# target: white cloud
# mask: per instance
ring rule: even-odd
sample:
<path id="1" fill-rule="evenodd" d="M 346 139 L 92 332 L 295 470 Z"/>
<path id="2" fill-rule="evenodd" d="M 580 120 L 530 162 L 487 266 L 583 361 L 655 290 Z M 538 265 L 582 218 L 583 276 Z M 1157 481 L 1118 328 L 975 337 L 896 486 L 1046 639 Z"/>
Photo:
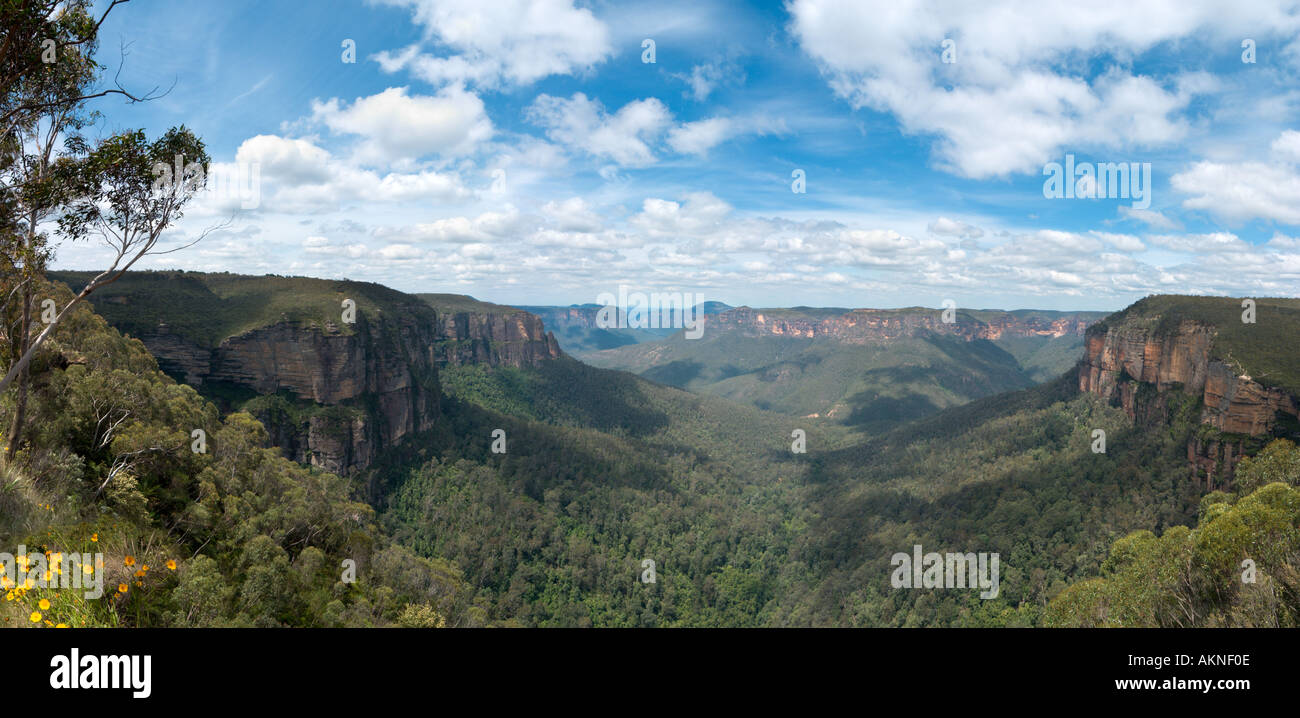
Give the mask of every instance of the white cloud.
<path id="1" fill-rule="evenodd" d="M 631 224 L 645 231 L 652 236 L 697 236 L 714 232 L 720 227 L 722 221 L 732 213 L 732 206 L 707 191 L 687 195 L 682 203 L 656 198 L 644 199 L 642 211 L 631 219 Z"/>
<path id="2" fill-rule="evenodd" d="M 333 174 L 331 167 L 332 158 L 329 152 L 304 139 L 291 139 L 273 135 L 258 135 L 243 141 L 236 152 L 236 162 L 244 164 L 258 164 L 261 177 L 281 180 L 294 184 L 327 182 Z"/>
<path id="3" fill-rule="evenodd" d="M 425 257 L 425 252 L 411 245 L 405 244 L 391 244 L 380 248 L 377 253 L 380 258 L 387 260 L 394 260 L 403 261 L 419 259 Z"/>
<path id="4" fill-rule="evenodd" d="M 724 76 L 721 70 L 716 64 L 704 64 L 693 66 L 690 76 L 686 79 L 691 89 L 691 96 L 697 101 L 704 101 Z"/>
<path id="5" fill-rule="evenodd" d="M 726 117 L 715 117 L 698 121 L 685 123 L 670 130 L 667 141 L 670 147 L 678 153 L 702 155 L 707 153 L 710 149 L 733 136 L 737 130 L 736 122 Z"/>
<path id="6" fill-rule="evenodd" d="M 966 239 L 978 239 L 984 235 L 984 231 L 979 227 L 945 217 L 939 217 L 928 225 L 927 230 L 932 234 L 943 236 L 951 236 Z"/>
<path id="7" fill-rule="evenodd" d="M 380 237 L 399 236 L 415 241 L 462 243 L 483 243 L 520 234 L 526 231 L 528 220 L 513 207 L 507 207 L 503 212 L 485 212 L 474 217 L 455 216 L 395 229 L 381 230 L 375 234 Z"/>
<path id="8" fill-rule="evenodd" d="M 530 121 L 544 128 L 551 139 L 581 150 L 595 157 L 609 159 L 622 166 L 640 167 L 655 163 L 656 157 L 651 146 L 671 123 L 671 113 L 656 97 L 629 102 L 613 114 L 608 114 L 599 101 L 588 98 L 584 93 L 575 93 L 571 98 L 565 99 L 543 94 L 538 96 L 527 112 Z"/>
<path id="9" fill-rule="evenodd" d="M 1251 250 L 1251 246 L 1242 241 L 1234 234 L 1226 232 L 1213 232 L 1215 233 L 1176 235 L 1155 235 L 1148 237 L 1149 242 L 1154 245 L 1180 252 L 1202 255 L 1231 252 L 1242 253 L 1247 253 Z"/>
<path id="10" fill-rule="evenodd" d="M 1276 154 L 1280 160 L 1293 164 L 1300 163 L 1300 131 L 1292 130 L 1286 130 L 1272 143 L 1271 148 L 1274 154 Z"/>
<path id="11" fill-rule="evenodd" d="M 668 132 L 667 145 L 678 154 L 706 155 L 714 146 L 743 135 L 785 135 L 788 129 L 783 119 L 775 118 L 762 114 L 740 117 L 715 117 L 684 123 L 673 128 Z"/>
<path id="12" fill-rule="evenodd" d="M 456 174 L 431 171 L 377 173 L 338 159 L 309 140 L 268 135 L 259 135 L 243 141 L 236 153 L 236 164 L 259 167 L 260 211 L 315 213 L 338 210 L 358 200 L 386 203 L 416 201 L 456 201 L 468 198 L 471 194 Z M 225 198 L 234 205 L 238 207 L 238 198 Z"/>
<path id="13" fill-rule="evenodd" d="M 1232 48 L 1243 37 L 1258 37 L 1261 27 L 1281 36 L 1300 30 L 1300 19 L 1290 2 L 1253 2 L 1224 13 L 1220 4 L 1206 0 L 1161 3 L 1042 1 L 1029 4 L 1008 0 L 973 3 L 954 1 L 896 5 L 885 11 L 877 4 L 843 0 L 792 0 L 790 29 L 804 50 L 820 64 L 834 90 L 855 105 L 893 113 L 906 132 L 936 136 L 935 157 L 939 164 L 960 175 L 978 178 L 1039 171 L 1044 163 L 1076 148 L 1127 149 L 1165 145 L 1184 139 L 1191 127 L 1184 114 L 1193 98 L 1216 89 L 1216 80 L 1204 74 L 1176 72 L 1158 77 L 1134 75 L 1126 68 L 1135 56 L 1166 43 L 1195 41 Z M 942 42 L 955 40 L 956 62 L 941 63 Z M 1088 80 L 1088 63 L 1108 63 L 1110 67 Z"/>
<path id="14" fill-rule="evenodd" d="M 1175 229 L 1179 227 L 1179 223 L 1169 218 L 1159 211 L 1133 207 L 1122 204 L 1118 208 L 1119 215 L 1124 218 L 1136 220 L 1156 229 Z"/>
<path id="15" fill-rule="evenodd" d="M 1145 251 L 1146 248 L 1143 242 L 1136 236 L 1125 234 L 1120 234 L 1092 231 L 1091 235 L 1106 242 L 1116 249 L 1123 252 L 1133 253 Z"/>
<path id="16" fill-rule="evenodd" d="M 1300 238 L 1283 235 L 1279 233 L 1275 233 L 1275 235 L 1267 242 L 1267 246 L 1274 249 L 1286 251 L 1300 251 Z"/>
<path id="17" fill-rule="evenodd" d="M 366 245 L 359 243 L 345 245 L 334 242 L 328 238 L 321 236 L 309 236 L 302 241 L 301 246 L 303 254 L 331 257 L 343 257 L 354 259 L 364 256 L 369 250 Z"/>
<path id="18" fill-rule="evenodd" d="M 192 256 L 197 263 L 219 261 L 223 267 L 248 271 L 309 271 L 315 275 L 363 277 L 413 291 L 457 285 L 464 291 L 503 301 L 505 287 L 518 292 L 510 301 L 580 301 L 604 287 L 621 283 L 697 291 L 734 303 L 777 292 L 795 302 L 833 305 L 858 302 L 845 297 L 877 297 L 860 301 L 867 305 L 937 302 L 939 297 L 986 296 L 992 291 L 1021 298 L 990 305 L 1071 307 L 1121 305 L 1145 294 L 1162 292 L 1245 295 L 1292 294 L 1300 279 L 1300 240 L 1278 233 L 1265 245 L 1254 246 L 1231 233 L 1134 235 L 1093 231 L 1014 230 L 985 225 L 979 242 L 953 243 L 974 226 L 951 218 L 914 222 L 911 232 L 868 219 L 844 223 L 815 218 L 762 217 L 741 212 L 709 192 L 646 198 L 634 214 L 620 221 L 585 195 L 552 200 L 522 211 L 513 207 L 412 223 L 399 216 L 353 225 L 335 221 L 311 222 L 311 230 L 289 216 L 258 236 L 222 237 Z M 277 249 L 304 260 L 292 266 L 267 263 Z M 294 147 L 310 158 L 315 152 L 286 140 L 285 152 Z"/>
<path id="19" fill-rule="evenodd" d="M 743 81 L 744 77 L 744 71 L 732 61 L 720 60 L 714 62 L 710 62 L 694 65 L 689 74 L 674 74 L 673 77 L 686 83 L 690 90 L 683 94 L 698 102 L 702 102 L 708 99 L 715 89 L 724 82 L 731 83 Z"/>
<path id="20" fill-rule="evenodd" d="M 1288 130 L 1280 135 L 1271 145 L 1272 162 L 1199 162 L 1171 177 L 1171 185 L 1179 191 L 1192 196 L 1181 203 L 1185 208 L 1206 210 L 1219 217 L 1231 221 L 1245 221 L 1253 219 L 1271 220 L 1293 225 L 1300 224 L 1300 132 Z"/>
<path id="21" fill-rule="evenodd" d="M 559 230 L 565 232 L 590 233 L 599 231 L 603 226 L 603 220 L 582 197 L 573 197 L 559 202 L 553 201 L 547 202 L 542 208 L 542 212 L 551 223 Z"/>
<path id="22" fill-rule="evenodd" d="M 381 52 L 374 57 L 387 73 L 409 69 L 417 76 L 433 84 L 468 83 L 490 88 L 503 84 L 526 85 L 551 75 L 569 74 L 590 68 L 606 59 L 612 52 L 608 28 L 586 8 L 577 7 L 568 0 L 381 0 L 386 4 L 410 9 L 415 22 L 424 28 L 426 42 L 448 50 L 453 54 L 434 56 L 415 44 L 398 53 Z"/>
<path id="23" fill-rule="evenodd" d="M 358 135 L 362 138 L 357 158 L 370 163 L 391 164 L 409 163 L 428 156 L 451 157 L 470 154 L 493 135 L 493 127 L 480 98 L 457 84 L 444 88 L 434 96 L 408 95 L 406 88 L 389 88 L 378 94 L 357 99 L 351 106 L 345 106 L 336 98 L 324 102 L 314 101 L 312 119 L 323 123 L 334 132 Z"/>

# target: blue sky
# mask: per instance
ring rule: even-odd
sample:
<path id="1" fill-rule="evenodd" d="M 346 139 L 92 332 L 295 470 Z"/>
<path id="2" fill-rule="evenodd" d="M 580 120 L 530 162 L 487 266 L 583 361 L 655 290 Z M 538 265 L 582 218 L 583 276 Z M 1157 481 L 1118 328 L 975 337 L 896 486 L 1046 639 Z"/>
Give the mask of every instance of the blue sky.
<path id="1" fill-rule="evenodd" d="M 205 138 L 217 177 L 257 171 L 256 196 L 214 192 L 199 201 L 168 237 L 177 244 L 230 219 L 193 248 L 147 260 L 141 267 L 289 274 L 375 281 L 406 291 L 457 292 L 507 304 L 583 303 L 616 288 L 689 291 L 736 305 L 939 306 L 946 298 L 970 307 L 1116 309 L 1152 292 L 1294 296 L 1300 288 L 1300 47 L 1297 3 L 1252 2 L 1226 12 L 1212 2 L 877 3 L 846 0 L 795 0 L 788 3 L 439 0 L 217 2 L 135 0 L 114 10 L 104 29 L 100 58 L 131 90 L 171 89 L 159 99 L 134 105 L 102 100 L 100 133 L 141 126 L 153 134 L 183 123 Z M 1044 168 L 1071 155 L 1080 163 L 1120 162 L 1151 166 L 1149 200 L 1046 198 Z M 55 266 L 92 269 L 105 257 L 95 245 L 63 245 Z M 355 41 L 355 63 L 342 62 L 345 40 Z M 791 191 L 796 169 L 806 177 L 806 193 Z M 643 62 L 646 39 L 654 41 L 655 63 Z"/>

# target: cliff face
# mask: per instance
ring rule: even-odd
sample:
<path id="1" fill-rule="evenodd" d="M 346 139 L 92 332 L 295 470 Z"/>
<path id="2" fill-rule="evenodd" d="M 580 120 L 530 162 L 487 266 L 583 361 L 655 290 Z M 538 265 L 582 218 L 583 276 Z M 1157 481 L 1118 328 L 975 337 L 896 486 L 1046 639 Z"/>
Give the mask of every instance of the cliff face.
<path id="1" fill-rule="evenodd" d="M 1280 413 L 1297 417 L 1298 405 L 1296 398 L 1276 387 L 1265 387 L 1246 375 L 1238 375 L 1229 364 L 1210 358 L 1215 334 L 1213 327 L 1196 321 L 1181 321 L 1174 332 L 1157 333 L 1153 324 L 1136 324 L 1089 333 L 1078 376 L 1080 391 L 1090 392 L 1120 405 L 1131 418 L 1137 418 L 1142 409 L 1136 397 L 1142 384 L 1151 385 L 1159 395 L 1177 388 L 1202 400 L 1200 422 L 1228 435 L 1263 436 L 1272 432 Z M 1216 478 L 1229 479 L 1242 450 L 1242 441 L 1227 437 L 1217 440 L 1191 439 L 1187 458 L 1198 476 L 1205 475 L 1208 489 L 1214 487 Z"/>
<path id="2" fill-rule="evenodd" d="M 862 344 L 927 334 L 955 336 L 970 342 L 979 339 L 995 340 L 1006 337 L 1031 336 L 1058 337 L 1070 334 L 1081 336 L 1092 322 L 1085 318 L 1068 316 L 1056 319 L 1037 317 L 1021 317 L 1008 313 L 997 315 L 987 322 L 961 317 L 953 323 L 943 322 L 940 311 L 901 312 L 892 310 L 856 309 L 842 315 L 824 318 L 768 314 L 748 307 L 741 307 L 706 318 L 706 332 L 715 329 L 731 329 L 753 334 L 767 334 L 808 338 L 830 337 L 849 344 Z"/>
<path id="3" fill-rule="evenodd" d="M 439 393 L 434 349 L 438 332 L 431 310 L 418 313 L 358 320 L 352 332 L 344 333 L 338 325 L 300 326 L 285 322 L 256 329 L 227 339 L 211 351 L 195 345 L 160 325 L 156 332 L 139 337 L 165 370 L 193 385 L 226 384 L 268 395 L 283 391 L 322 406 L 348 406 L 353 410 L 313 413 L 300 421 L 289 422 L 282 416 L 266 413 L 258 417 L 268 426 L 274 444 L 281 446 L 293 459 L 346 475 L 369 465 L 378 447 L 391 446 L 407 435 L 431 428 L 439 415 Z"/>
<path id="4" fill-rule="evenodd" d="M 255 411 L 271 433 L 271 443 L 284 449 L 291 458 L 337 473 L 350 474 L 368 467 L 381 450 L 414 433 L 432 428 L 439 414 L 438 366 L 477 364 L 522 367 L 560 357 L 558 344 L 536 316 L 516 310 L 496 312 L 478 311 L 438 312 L 423 303 L 412 303 L 375 316 L 360 315 L 349 331 L 334 323 L 302 325 L 284 321 L 227 338 L 212 350 L 197 345 L 162 324 L 140 337 L 165 371 L 195 386 L 230 385 L 264 395 L 283 392 L 332 410 L 308 412 L 303 416 L 267 410 Z"/>
<path id="5" fill-rule="evenodd" d="M 438 345 L 434 351 L 438 365 L 488 364 L 494 366 L 532 366 L 561 356 L 560 348 L 553 335 L 546 331 L 541 320 L 534 315 L 521 311 L 501 313 L 469 312 L 439 312 L 438 323 Z"/>

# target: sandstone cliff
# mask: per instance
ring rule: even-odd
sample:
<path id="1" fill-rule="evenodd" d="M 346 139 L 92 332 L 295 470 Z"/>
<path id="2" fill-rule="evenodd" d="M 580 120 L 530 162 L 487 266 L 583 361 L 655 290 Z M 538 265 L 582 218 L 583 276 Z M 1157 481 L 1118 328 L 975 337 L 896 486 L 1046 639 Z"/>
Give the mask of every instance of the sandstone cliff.
<path id="1" fill-rule="evenodd" d="M 746 307 L 740 307 L 705 318 L 706 331 L 721 329 L 739 330 L 751 334 L 766 334 L 807 338 L 828 337 L 850 344 L 861 344 L 929 334 L 953 336 L 969 341 L 980 339 L 992 340 L 1023 336 L 1059 337 L 1067 335 L 1082 336 L 1094 319 L 1086 315 L 1065 315 L 1055 318 L 1036 316 L 1022 317 L 1010 312 L 994 313 L 987 322 L 967 315 L 958 315 L 953 323 L 943 322 L 940 310 L 899 310 L 857 309 L 841 314 L 837 312 L 829 316 L 795 313 L 787 311 L 772 312 Z"/>
<path id="2" fill-rule="evenodd" d="M 165 323 L 140 338 L 167 372 L 201 388 L 232 387 L 265 395 L 285 393 L 302 402 L 341 409 L 333 411 L 276 412 L 254 408 L 271 433 L 272 443 L 284 449 L 293 459 L 345 475 L 368 466 L 379 448 L 393 445 L 407 435 L 432 428 L 440 411 L 435 349 L 438 339 L 436 317 L 430 309 L 416 306 L 414 312 L 394 312 L 397 316 L 360 316 L 350 332 L 333 323 L 299 325 L 285 321 L 224 339 L 215 349 L 205 349 L 170 331 Z"/>
<path id="3" fill-rule="evenodd" d="M 1161 395 L 1176 389 L 1201 399 L 1200 422 L 1222 433 L 1217 439 L 1192 438 L 1188 447 L 1188 459 L 1198 479 L 1204 477 L 1207 488 L 1214 488 L 1230 478 L 1243 449 L 1243 438 L 1270 435 L 1281 416 L 1297 417 L 1298 399 L 1278 387 L 1266 387 L 1223 361 L 1212 359 L 1212 348 L 1217 333 L 1214 327 L 1200 321 L 1180 320 L 1173 331 L 1160 330 L 1154 320 L 1126 322 L 1087 333 L 1084 357 L 1079 366 L 1079 390 L 1092 393 L 1118 404 L 1134 420 L 1153 407 L 1145 406 L 1137 399 L 1144 386 L 1152 388 L 1156 394 L 1155 410 L 1162 410 Z"/>
<path id="4" fill-rule="evenodd" d="M 435 356 L 440 365 L 488 364 L 494 366 L 532 366 L 561 356 L 560 348 L 553 335 L 545 330 L 541 320 L 531 314 L 522 311 L 500 312 L 462 311 L 452 312 L 439 312 L 438 325 L 438 344 L 435 350 Z"/>
<path id="5" fill-rule="evenodd" d="M 337 473 L 350 474 L 367 467 L 383 448 L 393 446 L 406 436 L 432 428 L 439 414 L 438 367 L 449 365 L 531 366 L 561 356 L 558 344 L 536 316 L 510 308 L 484 305 L 474 310 L 440 312 L 423 302 L 414 301 L 379 312 L 359 314 L 356 324 L 346 328 L 332 322 L 297 323 L 286 320 L 226 338 L 213 349 L 205 348 L 161 324 L 139 337 L 167 372 L 189 384 L 208 389 L 232 388 L 261 395 L 289 394 L 294 402 L 309 405 L 292 410 L 270 402 L 253 402 L 251 408 L 269 429 L 272 444 L 282 447 L 291 458 Z M 334 408 L 329 411 L 312 411 L 310 405 Z"/>

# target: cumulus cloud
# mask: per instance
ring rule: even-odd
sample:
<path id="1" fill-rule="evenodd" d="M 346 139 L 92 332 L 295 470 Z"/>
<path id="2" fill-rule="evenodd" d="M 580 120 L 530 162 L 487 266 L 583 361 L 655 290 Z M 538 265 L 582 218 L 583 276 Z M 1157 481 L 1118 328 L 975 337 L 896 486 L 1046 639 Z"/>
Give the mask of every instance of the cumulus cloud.
<path id="1" fill-rule="evenodd" d="M 732 206 L 707 191 L 687 195 L 682 202 L 657 198 L 644 199 L 641 212 L 631 219 L 631 223 L 652 236 L 699 236 L 719 229 L 722 221 L 732 213 Z"/>
<path id="2" fill-rule="evenodd" d="M 462 243 L 464 244 L 490 242 L 519 235 L 525 232 L 528 220 L 515 207 L 508 207 L 502 212 L 485 212 L 473 217 L 461 216 L 447 217 L 430 222 L 377 231 L 376 236 L 385 238 L 400 237 L 410 241 Z"/>
<path id="3" fill-rule="evenodd" d="M 1300 224 L 1300 133 L 1289 129 L 1272 142 L 1270 162 L 1226 162 L 1201 161 L 1171 177 L 1171 185 L 1179 191 L 1192 196 L 1182 202 L 1185 208 L 1205 210 L 1223 219 L 1236 222 L 1258 219 L 1270 220 L 1292 225 Z"/>
<path id="4" fill-rule="evenodd" d="M 1225 16 L 1220 5 L 1206 0 L 1166 3 L 1095 2 L 1082 5 L 1066 0 L 1047 0 L 1029 5 L 1011 0 L 971 3 L 957 1 L 907 4 L 882 12 L 877 5 L 846 0 L 792 0 L 790 29 L 806 53 L 819 63 L 835 92 L 855 105 L 892 113 L 907 132 L 935 136 L 935 159 L 942 166 L 962 176 L 981 178 L 1039 171 L 1044 163 L 1075 147 L 1117 149 L 1167 145 L 1185 138 L 1190 127 L 1185 112 L 1194 98 L 1216 89 L 1215 79 L 1203 73 L 1176 72 L 1158 77 L 1131 74 L 1125 61 L 1165 43 L 1197 41 L 1234 47 L 1241 37 L 1254 36 L 1260 28 L 1272 28 L 1278 35 L 1295 34 L 1300 20 L 1293 5 L 1282 1 L 1250 3 Z M 955 44 L 955 63 L 941 63 L 942 43 L 950 38 Z M 1088 77 L 1088 61 L 1107 68 Z"/>
<path id="5" fill-rule="evenodd" d="M 945 217 L 939 217 L 928 225 L 927 230 L 932 234 L 943 236 L 951 236 L 966 239 L 978 239 L 984 235 L 984 231 L 980 228 L 967 223 Z"/>
<path id="6" fill-rule="evenodd" d="M 674 128 L 669 132 L 668 143 L 674 151 L 684 154 L 704 154 L 713 147 L 730 138 L 737 129 L 734 121 L 724 117 L 716 117 L 687 123 Z"/>
<path id="7" fill-rule="evenodd" d="M 1251 250 L 1251 246 L 1241 240 L 1234 234 L 1227 232 L 1216 232 L 1212 233 L 1177 235 L 1156 235 L 1148 237 L 1149 242 L 1154 245 L 1175 251 L 1196 254 L 1213 254 L 1229 252 L 1246 253 Z"/>
<path id="8" fill-rule="evenodd" d="M 357 157 L 363 161 L 378 164 L 400 164 L 431 156 L 452 157 L 470 154 L 493 135 L 493 126 L 479 97 L 458 85 L 444 88 L 435 95 L 409 95 L 406 87 L 389 88 L 378 94 L 358 99 L 348 106 L 336 98 L 312 103 L 312 119 L 325 125 L 335 133 L 356 135 L 362 138 Z"/>
<path id="9" fill-rule="evenodd" d="M 544 204 L 542 208 L 542 212 L 554 227 L 562 232 L 592 233 L 601 230 L 604 224 L 601 218 L 587 202 L 581 197 L 573 197 L 562 201 L 551 201 Z"/>
<path id="10" fill-rule="evenodd" d="M 282 137 L 274 135 L 258 135 L 244 141 L 236 152 L 236 165 L 259 168 L 260 211 L 314 213 L 337 210 L 358 199 L 373 202 L 454 201 L 466 199 L 472 194 L 455 174 L 429 170 L 381 173 L 362 168 L 334 156 L 308 139 Z"/>
<path id="11" fill-rule="evenodd" d="M 1120 234 L 1092 231 L 1091 235 L 1107 243 L 1114 248 L 1120 251 L 1130 253 L 1143 252 L 1146 248 L 1144 244 L 1137 236 L 1126 234 Z"/>
<path id="12" fill-rule="evenodd" d="M 1019 297 L 1023 307 L 1113 300 L 1118 305 L 1145 294 L 1166 292 L 1245 295 L 1290 294 L 1300 279 L 1300 240 L 1280 233 L 1263 245 L 1254 245 L 1229 232 L 1136 234 L 1048 229 L 1017 230 L 988 226 L 980 228 L 951 218 L 939 218 L 911 232 L 881 224 L 753 215 L 739 210 L 709 192 L 645 198 L 627 219 L 613 219 L 611 209 L 581 195 L 551 200 L 523 210 L 514 207 L 442 217 L 415 224 L 393 219 L 374 228 L 319 221 L 296 234 L 293 245 L 313 274 L 371 276 L 377 281 L 425 277 L 416 287 L 459 284 L 467 291 L 499 292 L 505 286 L 519 286 L 526 296 L 558 291 L 579 302 L 596 287 L 622 283 L 650 288 L 669 284 L 726 300 L 759 288 L 808 301 L 818 291 L 832 303 L 844 303 L 842 292 L 890 298 L 889 303 L 989 292 L 989 286 Z M 214 243 L 200 258 L 272 272 L 246 238 Z M 313 149 L 287 141 L 280 154 L 314 157 Z M 978 244 L 962 237 L 982 231 Z M 297 174 L 291 165 L 283 174 Z"/>
<path id="13" fill-rule="evenodd" d="M 1179 227 L 1179 223 L 1169 218 L 1159 211 L 1133 207 L 1122 204 L 1118 206 L 1118 212 L 1121 217 L 1138 221 L 1157 229 L 1175 229 Z"/>
<path id="14" fill-rule="evenodd" d="M 366 245 L 361 243 L 343 244 L 335 242 L 324 236 L 309 236 L 301 243 L 301 251 L 308 255 L 320 255 L 328 257 L 342 257 L 350 259 L 362 258 L 369 251 Z"/>
<path id="15" fill-rule="evenodd" d="M 749 134 L 782 134 L 787 131 L 784 122 L 763 116 L 752 116 L 743 118 L 713 117 L 681 124 L 668 131 L 667 144 L 676 153 L 693 155 L 706 155 L 713 147 L 738 136 Z"/>
<path id="16" fill-rule="evenodd" d="M 655 97 L 629 102 L 613 114 L 608 114 L 600 102 L 581 93 L 576 93 L 568 99 L 543 94 L 537 97 L 526 113 L 531 122 L 544 128 L 551 139 L 581 150 L 593 156 L 610 160 L 622 166 L 640 167 L 654 163 L 657 159 L 651 146 L 672 122 L 671 112 Z"/>
<path id="17" fill-rule="evenodd" d="M 526 85 L 551 75 L 563 75 L 585 70 L 605 60 L 612 52 L 609 29 L 589 9 L 578 7 L 570 0 L 503 0 L 492 2 L 477 0 L 379 0 L 385 4 L 409 9 L 416 24 L 424 28 L 424 43 L 412 45 L 398 52 L 380 52 L 373 57 L 387 73 L 408 70 L 432 84 L 463 83 L 489 88 L 505 85 Z M 433 45 L 447 54 L 433 54 L 424 46 Z"/>
<path id="18" fill-rule="evenodd" d="M 236 153 L 236 163 L 255 163 L 259 166 L 261 175 L 269 178 L 280 179 L 292 184 L 306 184 L 328 182 L 332 176 L 332 158 L 329 152 L 304 139 L 285 138 L 273 135 L 258 135 L 243 141 Z"/>

